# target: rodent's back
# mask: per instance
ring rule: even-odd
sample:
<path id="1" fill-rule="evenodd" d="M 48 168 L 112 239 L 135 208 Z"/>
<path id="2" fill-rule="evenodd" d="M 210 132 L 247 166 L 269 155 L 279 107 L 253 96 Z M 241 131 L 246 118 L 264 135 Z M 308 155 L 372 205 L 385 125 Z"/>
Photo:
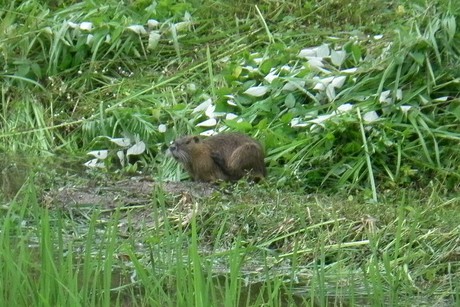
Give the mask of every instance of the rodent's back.
<path id="1" fill-rule="evenodd" d="M 197 136 L 186 136 L 174 142 L 170 147 L 170 151 L 174 158 L 180 162 L 195 181 L 215 181 L 217 180 L 232 181 L 238 180 L 247 175 L 257 181 L 266 176 L 266 172 L 263 149 L 260 143 L 254 139 L 246 135 L 238 133 L 223 133 L 203 139 Z"/>

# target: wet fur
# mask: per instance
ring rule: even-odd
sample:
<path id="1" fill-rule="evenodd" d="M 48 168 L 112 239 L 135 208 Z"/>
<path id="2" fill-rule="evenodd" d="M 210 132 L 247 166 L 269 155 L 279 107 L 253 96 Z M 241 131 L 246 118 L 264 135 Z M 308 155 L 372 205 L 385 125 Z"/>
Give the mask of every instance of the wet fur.
<path id="1" fill-rule="evenodd" d="M 245 135 L 237 133 L 223 133 L 203 139 L 197 136 L 187 136 L 177 140 L 171 145 L 169 150 L 174 158 L 182 164 L 185 169 L 195 181 L 213 182 L 218 180 L 231 181 L 235 181 L 247 176 L 253 180 L 258 181 L 266 176 L 266 170 L 264 162 L 264 155 L 262 146 L 255 140 Z"/>

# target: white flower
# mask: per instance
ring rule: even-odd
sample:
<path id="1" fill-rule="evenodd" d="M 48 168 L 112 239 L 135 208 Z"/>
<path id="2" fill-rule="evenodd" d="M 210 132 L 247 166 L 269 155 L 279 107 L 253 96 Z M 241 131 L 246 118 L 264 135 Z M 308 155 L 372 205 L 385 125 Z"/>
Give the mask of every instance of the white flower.
<path id="1" fill-rule="evenodd" d="M 259 97 L 260 97 L 266 94 L 269 90 L 270 89 L 266 86 L 255 86 L 250 88 L 249 88 L 243 93 L 248 95 L 250 96 Z"/>

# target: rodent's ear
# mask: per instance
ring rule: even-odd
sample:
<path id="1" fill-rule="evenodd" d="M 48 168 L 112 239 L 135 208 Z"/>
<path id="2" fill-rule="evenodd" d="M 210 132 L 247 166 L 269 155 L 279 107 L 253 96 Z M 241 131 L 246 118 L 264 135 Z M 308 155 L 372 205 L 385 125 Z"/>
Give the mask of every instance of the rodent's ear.
<path id="1" fill-rule="evenodd" d="M 200 142 L 200 138 L 198 136 L 194 136 L 193 139 L 194 142 L 196 143 Z"/>

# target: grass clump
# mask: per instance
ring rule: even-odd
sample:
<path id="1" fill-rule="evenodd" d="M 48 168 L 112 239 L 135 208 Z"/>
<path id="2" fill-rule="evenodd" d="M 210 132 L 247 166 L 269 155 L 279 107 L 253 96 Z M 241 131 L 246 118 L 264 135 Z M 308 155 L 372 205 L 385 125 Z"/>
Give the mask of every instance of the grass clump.
<path id="1" fill-rule="evenodd" d="M 454 213 L 459 198 L 444 198 L 436 189 L 416 193 L 410 190 L 382 195 L 380 204 L 370 204 L 360 197 L 326 197 L 322 195 L 306 195 L 261 187 L 235 186 L 230 194 L 217 193 L 207 198 L 188 197 L 174 198 L 157 189 L 148 205 L 104 207 L 94 205 L 77 207 L 45 208 L 39 204 L 34 184 L 28 183 L 12 203 L 3 218 L 0 241 L 3 302 L 49 306 L 58 304 L 122 306 L 126 304 L 162 306 L 184 305 L 191 306 L 218 305 L 232 306 L 320 304 L 397 304 L 418 301 L 435 304 L 452 304 L 457 294 L 458 263 L 456 245 L 459 234 L 458 218 Z"/>

